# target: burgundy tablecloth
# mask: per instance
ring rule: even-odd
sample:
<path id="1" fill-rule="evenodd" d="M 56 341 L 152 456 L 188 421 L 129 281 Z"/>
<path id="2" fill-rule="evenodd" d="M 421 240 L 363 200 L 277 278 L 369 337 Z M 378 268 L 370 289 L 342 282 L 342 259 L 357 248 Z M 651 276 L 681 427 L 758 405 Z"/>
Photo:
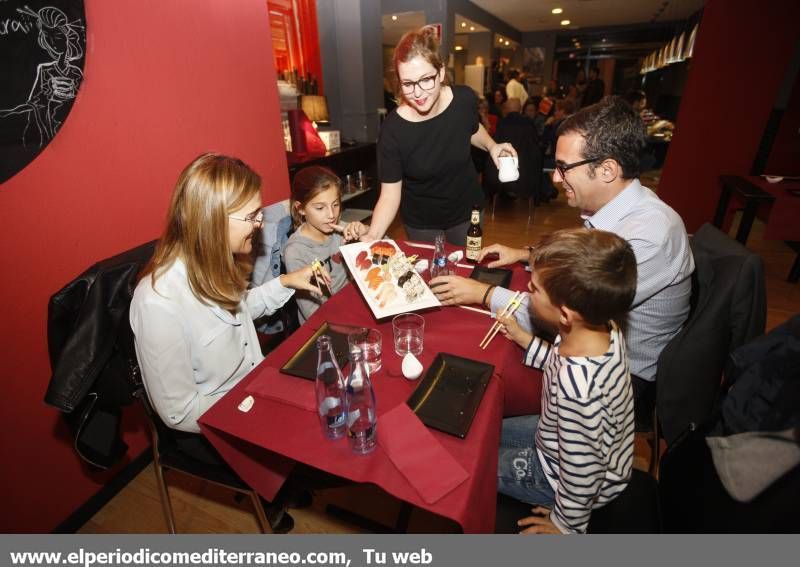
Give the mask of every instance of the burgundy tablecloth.
<path id="1" fill-rule="evenodd" d="M 435 477 L 439 472 L 435 463 L 420 468 L 405 458 L 400 471 L 381 444 L 370 456 L 353 456 L 346 440 L 332 441 L 323 438 L 316 413 L 302 407 L 303 394 L 281 403 L 279 391 L 273 397 L 257 396 L 251 410 L 245 414 L 236 408 L 254 387 L 253 381 L 274 379 L 274 374 L 324 321 L 374 327 L 383 333 L 383 368 L 372 377 L 378 402 L 379 430 L 381 426 L 380 416 L 405 402 L 418 384 L 401 377 L 399 357 L 393 352 L 391 320 L 376 321 L 355 286 L 348 285 L 327 302 L 299 329 L 275 350 L 251 373 L 201 417 L 200 424 L 204 433 L 242 478 L 266 498 L 271 499 L 277 492 L 295 460 L 357 482 L 372 482 L 399 499 L 457 521 L 466 533 L 493 532 L 495 504 L 497 452 L 505 391 L 514 392 L 515 410 L 522 410 L 523 398 L 529 401 L 529 411 L 538 411 L 540 375 L 522 366 L 520 349 L 499 335 L 484 352 L 477 345 L 491 324 L 489 316 L 454 307 L 438 308 L 422 312 L 426 320 L 424 353 L 419 358 L 426 369 L 439 351 L 489 362 L 496 367 L 466 439 L 462 439 L 432 430 L 432 436 L 469 476 L 433 503 L 425 480 L 413 476 L 426 474 Z M 512 287 L 522 289 L 528 273 L 516 269 Z M 292 377 L 298 390 L 312 390 L 314 382 Z M 420 253 L 417 248 L 408 253 Z M 411 483 L 404 473 L 412 476 Z"/>

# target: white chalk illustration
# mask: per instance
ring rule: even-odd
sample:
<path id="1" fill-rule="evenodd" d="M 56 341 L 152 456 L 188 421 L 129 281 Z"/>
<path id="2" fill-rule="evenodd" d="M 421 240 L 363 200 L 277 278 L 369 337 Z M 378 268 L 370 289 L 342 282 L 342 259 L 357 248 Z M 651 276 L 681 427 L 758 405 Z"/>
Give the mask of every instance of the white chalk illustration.
<path id="1" fill-rule="evenodd" d="M 27 114 L 27 123 L 23 133 L 22 142 L 23 146 L 37 145 L 41 148 L 51 140 L 62 123 L 57 114 L 61 107 L 75 98 L 83 76 L 81 69 L 70 62 L 81 59 L 83 52 L 80 34 L 84 28 L 79 20 L 70 22 L 62 10 L 49 6 L 35 11 L 26 6 L 16 10 L 21 14 L 33 18 L 39 31 L 38 36 L 38 44 L 53 60 L 38 65 L 36 77 L 27 101 L 9 109 L 0 109 L 0 118 L 15 115 Z"/>

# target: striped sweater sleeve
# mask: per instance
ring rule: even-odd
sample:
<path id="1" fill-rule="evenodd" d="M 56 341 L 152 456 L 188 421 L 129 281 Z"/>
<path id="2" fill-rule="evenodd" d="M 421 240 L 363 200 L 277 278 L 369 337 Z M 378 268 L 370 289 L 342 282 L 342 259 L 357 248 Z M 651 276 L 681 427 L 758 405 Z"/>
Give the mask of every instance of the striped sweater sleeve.
<path id="1" fill-rule="evenodd" d="M 589 387 L 590 382 L 589 369 L 585 366 L 565 364 L 560 369 L 558 377 L 558 410 L 556 419 L 559 459 L 559 477 L 551 519 L 562 532 L 573 533 L 584 533 L 587 528 L 593 505 L 603 485 L 606 469 L 603 441 L 603 420 L 607 418 L 602 399 L 602 393 Z"/>
<path id="2" fill-rule="evenodd" d="M 543 369 L 545 363 L 552 349 L 553 345 L 547 341 L 537 336 L 534 336 L 528 346 L 524 354 L 523 361 L 524 365 L 538 369 Z"/>

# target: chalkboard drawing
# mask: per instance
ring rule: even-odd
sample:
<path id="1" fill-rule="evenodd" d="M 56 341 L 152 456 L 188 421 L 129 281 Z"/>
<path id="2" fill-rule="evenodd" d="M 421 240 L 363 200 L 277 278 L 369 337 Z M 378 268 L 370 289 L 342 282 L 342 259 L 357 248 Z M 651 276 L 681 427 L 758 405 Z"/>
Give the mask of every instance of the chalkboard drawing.
<path id="1" fill-rule="evenodd" d="M 0 110 L 0 118 L 17 114 L 27 114 L 27 121 L 22 140 L 23 146 L 27 146 L 33 138 L 40 148 L 47 144 L 53 138 L 61 123 L 56 114 L 62 105 L 71 101 L 75 98 L 83 76 L 80 68 L 70 62 L 80 59 L 83 54 L 79 34 L 83 27 L 79 21 L 70 22 L 64 12 L 54 7 L 45 7 L 36 12 L 26 6 L 16 10 L 35 19 L 39 31 L 38 44 L 53 60 L 38 65 L 36 77 L 27 101 L 13 108 Z"/>

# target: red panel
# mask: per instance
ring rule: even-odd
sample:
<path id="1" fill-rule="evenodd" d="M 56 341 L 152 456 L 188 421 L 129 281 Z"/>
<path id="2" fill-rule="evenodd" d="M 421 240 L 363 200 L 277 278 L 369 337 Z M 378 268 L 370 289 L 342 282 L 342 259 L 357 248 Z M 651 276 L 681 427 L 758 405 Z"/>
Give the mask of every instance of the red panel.
<path id="1" fill-rule="evenodd" d="M 717 179 L 720 174 L 748 174 L 754 161 L 756 152 L 800 31 L 796 23 L 800 17 L 800 2 L 760 2 L 757 10 L 749 0 L 709 0 L 705 7 L 678 116 L 676 129 L 666 161 L 659 187 L 659 195 L 681 214 L 690 233 L 712 218 L 719 193 Z"/>
<path id="2" fill-rule="evenodd" d="M 315 0 L 296 0 L 292 2 L 285 0 L 266 0 L 271 24 L 275 67 L 278 72 L 284 72 L 296 70 L 300 76 L 305 77 L 312 75 L 317 80 L 319 94 L 323 94 L 321 61 L 319 53 L 319 42 Z"/>
<path id="3" fill-rule="evenodd" d="M 48 297 L 92 263 L 158 236 L 172 188 L 181 169 L 200 152 L 215 150 L 241 157 L 263 176 L 265 203 L 288 198 L 288 177 L 278 105 L 267 12 L 264 0 L 195 0 L 187 11 L 185 3 L 135 0 L 86 0 L 87 44 L 85 79 L 68 120 L 50 145 L 29 166 L 0 187 L 0 295 L 3 299 L 3 323 L 0 335 L 3 393 L 0 397 L 3 460 L 1 483 L 5 487 L 0 532 L 48 532 L 101 487 L 104 479 L 90 476 L 79 463 L 54 411 L 41 402 L 50 376 L 45 338 Z M 129 440 L 141 451 L 145 439 L 140 430 Z"/>
<path id="4" fill-rule="evenodd" d="M 774 141 L 765 171 L 768 174 L 800 176 L 800 72 L 796 77 L 791 95 L 786 108 L 782 116 L 778 132 Z"/>

